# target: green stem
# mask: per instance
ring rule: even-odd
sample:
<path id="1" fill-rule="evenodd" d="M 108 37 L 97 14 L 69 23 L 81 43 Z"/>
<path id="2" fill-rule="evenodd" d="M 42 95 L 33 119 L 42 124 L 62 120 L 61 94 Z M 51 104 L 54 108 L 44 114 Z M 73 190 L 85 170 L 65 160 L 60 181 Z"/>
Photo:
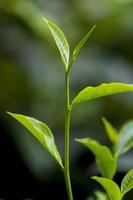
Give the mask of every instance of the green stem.
<path id="1" fill-rule="evenodd" d="M 65 118 L 65 164 L 64 173 L 66 185 L 68 196 L 69 200 L 73 200 L 72 190 L 71 187 L 70 174 L 69 165 L 70 155 L 69 151 L 70 147 L 69 143 L 70 141 L 70 120 L 71 114 L 70 103 L 69 86 L 69 72 L 66 72 L 65 76 L 66 82 L 65 81 L 66 97 L 66 108 L 65 113 L 66 111 Z"/>

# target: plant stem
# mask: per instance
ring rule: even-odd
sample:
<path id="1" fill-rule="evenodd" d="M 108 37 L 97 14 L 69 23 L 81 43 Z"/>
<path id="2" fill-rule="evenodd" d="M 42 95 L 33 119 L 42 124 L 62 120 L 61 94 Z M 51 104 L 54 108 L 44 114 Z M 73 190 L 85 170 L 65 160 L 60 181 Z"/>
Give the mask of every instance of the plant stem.
<path id="1" fill-rule="evenodd" d="M 72 190 L 71 185 L 70 176 L 69 165 L 70 155 L 69 151 L 70 147 L 69 143 L 70 141 L 70 120 L 71 114 L 70 103 L 69 86 L 70 82 L 69 84 L 69 72 L 66 72 L 65 77 L 65 83 L 66 97 L 66 101 L 65 118 L 65 164 L 64 173 L 66 185 L 68 196 L 69 200 L 73 200 Z"/>

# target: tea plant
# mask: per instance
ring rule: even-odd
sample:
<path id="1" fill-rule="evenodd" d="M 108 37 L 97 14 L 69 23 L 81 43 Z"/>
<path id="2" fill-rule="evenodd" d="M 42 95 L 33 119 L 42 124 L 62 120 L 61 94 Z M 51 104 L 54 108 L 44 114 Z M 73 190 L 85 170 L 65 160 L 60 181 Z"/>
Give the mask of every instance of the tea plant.
<path id="1" fill-rule="evenodd" d="M 115 182 L 109 179 L 101 177 L 96 177 L 98 176 L 91 177 L 95 180 L 100 184 L 102 185 L 102 186 L 106 191 L 108 195 L 111 200 L 122 200 L 125 194 L 130 191 L 133 187 L 133 169 L 131 169 L 125 176 L 122 181 L 121 184 L 121 190 L 119 187 Z M 105 197 L 107 200 L 106 196 Z"/>
<path id="2" fill-rule="evenodd" d="M 102 118 L 106 133 L 109 139 L 112 144 L 111 150 L 106 146 L 101 144 L 94 140 L 90 138 L 76 139 L 76 141 L 80 143 L 89 149 L 95 155 L 97 166 L 98 164 L 99 170 L 104 178 L 96 177 L 91 177 L 95 180 L 101 184 L 105 189 L 109 195 L 112 200 L 114 200 L 117 198 L 114 198 L 110 195 L 111 191 L 108 191 L 108 185 L 110 184 L 116 185 L 115 183 L 108 179 L 113 179 L 117 169 L 118 160 L 118 156 L 119 157 L 124 154 L 133 147 L 133 121 L 130 121 L 123 125 L 119 132 L 104 118 Z M 121 199 L 129 190 L 126 188 L 130 187 L 131 190 L 133 188 L 131 187 L 130 186 L 131 182 L 133 182 L 133 169 L 127 174 L 131 174 L 127 176 L 128 175 L 126 175 L 122 182 L 122 184 L 121 188 L 125 187 L 125 188 L 127 192 L 123 193 L 123 189 L 121 189 Z M 97 200 L 102 200 L 107 199 L 107 198 L 106 194 L 102 193 L 98 190 L 96 193 Z M 103 182 L 107 182 L 105 184 L 105 186 Z M 123 184 L 127 183 L 125 186 Z M 110 187 L 113 188 L 113 187 L 114 186 Z"/>
<path id="3" fill-rule="evenodd" d="M 61 156 L 55 143 L 53 135 L 51 131 L 48 126 L 44 123 L 37 120 L 31 117 L 13 113 L 9 112 L 7 113 L 18 121 L 36 137 L 36 138 L 44 147 L 51 155 L 57 162 L 61 168 L 64 174 L 67 191 L 69 200 L 73 200 L 73 196 L 72 191 L 70 178 L 69 161 L 69 143 L 70 127 L 70 123 L 71 113 L 75 106 L 83 102 L 88 101 L 109 95 L 114 94 L 133 91 L 133 84 L 128 84 L 116 82 L 110 83 L 104 83 L 100 85 L 95 87 L 89 86 L 83 89 L 71 102 L 69 92 L 70 94 L 70 84 L 69 79 L 72 65 L 78 56 L 82 48 L 95 28 L 95 25 L 85 36 L 77 45 L 74 49 L 72 53 L 70 53 L 69 45 L 63 33 L 60 28 L 50 21 L 45 18 L 42 19 L 48 27 L 59 50 L 63 63 L 65 67 L 65 94 L 66 98 L 65 109 L 65 147 L 64 151 L 65 159 L 63 163 Z M 90 139 L 85 139 L 81 140 L 78 139 L 77 141 L 84 144 L 98 157 L 97 161 L 103 174 L 106 178 L 92 177 L 99 182 L 105 189 L 108 193 L 112 200 L 118 200 L 128 191 L 133 187 L 132 170 L 127 174 L 122 183 L 122 187 L 121 192 L 117 185 L 111 179 L 114 175 L 116 168 L 116 160 L 117 154 L 113 157 L 111 153 L 107 147 L 102 147 L 98 144 Z M 109 136 L 113 142 L 117 141 L 117 137 L 115 133 L 109 131 Z M 106 158 L 107 157 L 110 163 L 109 165 L 105 158 Z M 113 167 L 109 168 L 109 166 L 110 165 Z M 102 152 L 99 154 L 99 150 Z M 128 183 L 125 181 L 128 180 Z"/>

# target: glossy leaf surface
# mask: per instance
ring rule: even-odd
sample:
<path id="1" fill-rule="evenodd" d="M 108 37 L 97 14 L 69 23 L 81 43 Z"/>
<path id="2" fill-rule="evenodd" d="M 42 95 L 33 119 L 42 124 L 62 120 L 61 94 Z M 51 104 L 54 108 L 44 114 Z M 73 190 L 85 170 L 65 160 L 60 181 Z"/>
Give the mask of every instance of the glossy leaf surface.
<path id="1" fill-rule="evenodd" d="M 117 184 L 113 181 L 109 179 L 95 176 L 91 178 L 95 180 L 101 185 L 102 185 L 102 186 L 106 191 L 111 200 L 121 200 L 121 193 L 119 188 Z"/>
<path id="2" fill-rule="evenodd" d="M 83 139 L 77 139 L 75 140 L 87 147 L 94 154 L 96 158 L 96 161 L 99 167 L 101 172 L 104 177 L 112 179 L 115 173 L 117 164 L 115 157 L 114 159 L 110 151 L 107 146 L 101 145 L 97 142 L 96 141 L 89 138 L 85 138 Z"/>
<path id="3" fill-rule="evenodd" d="M 77 57 L 80 52 L 80 51 L 83 47 L 92 33 L 96 26 L 93 26 L 92 28 L 85 36 L 76 46 L 73 51 L 72 58 L 73 61 L 75 61 Z"/>
<path id="4" fill-rule="evenodd" d="M 111 125 L 111 123 L 104 118 L 102 118 L 103 123 L 107 134 L 111 142 L 115 144 L 118 140 L 118 134 L 114 127 Z"/>
<path id="5" fill-rule="evenodd" d="M 121 190 L 122 196 L 123 196 L 133 188 L 133 169 L 131 169 L 125 176 L 122 181 L 121 186 Z"/>
<path id="6" fill-rule="evenodd" d="M 18 114 L 13 114 L 15 113 L 8 112 L 8 114 L 14 118 L 19 122 L 33 135 L 53 157 L 59 164 L 62 168 L 63 168 L 61 156 L 60 155 L 54 140 L 54 138 L 49 128 L 46 124 L 39 121 L 31 117 L 26 116 Z"/>
<path id="7" fill-rule="evenodd" d="M 133 121 L 129 121 L 131 122 L 126 123 L 122 128 L 120 131 L 119 136 L 118 148 L 117 152 L 118 150 L 118 155 L 124 154 L 125 153 L 133 147 Z"/>
<path id="8" fill-rule="evenodd" d="M 92 86 L 87 87 L 80 92 L 74 99 L 72 102 L 72 105 L 74 105 L 87 101 L 99 98 L 104 96 L 120 93 L 124 92 L 128 92 L 133 91 L 133 84 L 129 84 L 119 83 L 113 82 L 115 83 L 104 83 L 100 85 L 95 87 L 90 87 Z"/>
<path id="9" fill-rule="evenodd" d="M 45 18 L 43 18 L 44 21 L 47 25 L 51 32 L 57 46 L 61 55 L 62 60 L 65 65 L 67 71 L 68 68 L 69 62 L 69 47 L 68 43 L 64 34 L 61 30 L 60 28 L 50 21 Z"/>

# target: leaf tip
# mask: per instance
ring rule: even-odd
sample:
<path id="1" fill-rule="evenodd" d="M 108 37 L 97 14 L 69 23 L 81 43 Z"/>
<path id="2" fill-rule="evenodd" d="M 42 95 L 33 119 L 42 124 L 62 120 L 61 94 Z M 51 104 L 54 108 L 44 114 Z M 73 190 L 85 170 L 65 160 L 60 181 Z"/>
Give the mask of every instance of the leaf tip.
<path id="1" fill-rule="evenodd" d="M 93 34 L 92 33 L 96 27 L 96 25 L 94 25 L 91 29 L 89 33 L 89 34 Z"/>
<path id="2" fill-rule="evenodd" d="M 106 124 L 107 120 L 104 116 L 101 118 L 101 119 L 104 125 Z"/>
<path id="3" fill-rule="evenodd" d="M 96 180 L 98 178 L 95 176 L 93 176 L 90 178 Z"/>
<path id="4" fill-rule="evenodd" d="M 48 23 L 48 22 L 47 18 L 43 17 L 42 16 L 42 20 L 46 23 Z"/>
<path id="5" fill-rule="evenodd" d="M 9 115 L 10 115 L 14 114 L 8 111 L 5 112 Z"/>
<path id="6" fill-rule="evenodd" d="M 92 32 L 96 27 L 96 26 L 95 24 L 92 28 Z"/>
<path id="7" fill-rule="evenodd" d="M 16 118 L 18 115 L 18 114 L 7 111 L 6 112 L 7 114 L 12 117 L 16 119 Z"/>
<path id="8" fill-rule="evenodd" d="M 105 117 L 103 116 L 100 118 L 103 120 L 105 120 Z"/>
<path id="9" fill-rule="evenodd" d="M 43 17 L 42 16 L 42 20 L 45 20 L 47 18 Z"/>
<path id="10" fill-rule="evenodd" d="M 76 138 L 73 140 L 79 143 L 81 143 L 81 139 Z"/>
<path id="11" fill-rule="evenodd" d="M 91 180 L 92 179 L 97 182 L 99 177 L 95 176 L 91 176 Z"/>

